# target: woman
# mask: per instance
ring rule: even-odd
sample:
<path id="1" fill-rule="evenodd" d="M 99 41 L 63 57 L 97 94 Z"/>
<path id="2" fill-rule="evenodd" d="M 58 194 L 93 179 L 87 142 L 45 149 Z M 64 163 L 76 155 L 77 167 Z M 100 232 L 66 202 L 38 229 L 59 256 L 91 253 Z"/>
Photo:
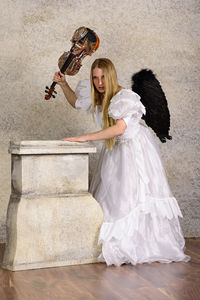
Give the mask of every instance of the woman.
<path id="1" fill-rule="evenodd" d="M 103 130 L 78 136 L 63 139 L 64 141 L 83 142 L 94 140 L 105 140 L 105 145 L 101 152 L 97 168 L 91 181 L 90 191 L 101 206 L 104 214 L 104 218 L 99 237 L 99 241 L 102 245 L 102 253 L 98 259 L 108 265 L 134 264 L 157 261 L 164 263 L 175 261 L 187 261 L 191 258 L 183 253 L 185 243 L 177 216 L 183 217 L 176 200 L 170 191 L 158 149 L 148 128 L 138 123 L 145 112 L 145 108 L 140 101 L 140 96 L 132 91 L 121 87 L 118 83 L 115 67 L 109 59 L 96 59 L 91 68 L 91 79 L 80 81 L 75 92 L 68 85 L 63 74 L 55 73 L 54 79 L 61 87 L 68 101 L 73 107 L 93 113 L 98 124 L 102 124 Z"/>

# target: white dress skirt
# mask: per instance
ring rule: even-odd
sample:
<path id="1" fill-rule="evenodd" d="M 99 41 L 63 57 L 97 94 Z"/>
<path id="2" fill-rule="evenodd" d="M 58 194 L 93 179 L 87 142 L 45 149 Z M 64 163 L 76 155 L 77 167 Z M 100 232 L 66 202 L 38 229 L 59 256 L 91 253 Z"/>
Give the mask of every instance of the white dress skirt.
<path id="1" fill-rule="evenodd" d="M 183 217 L 177 202 L 173 196 L 167 181 L 165 171 L 163 167 L 159 150 L 149 129 L 139 123 L 140 119 L 145 112 L 145 108 L 140 101 L 140 96 L 128 89 L 123 89 L 116 94 L 111 100 L 108 111 L 109 116 L 116 120 L 123 119 L 127 126 L 124 134 L 118 138 L 113 149 L 109 150 L 104 146 L 100 154 L 100 157 L 90 185 L 90 191 L 101 206 L 104 215 L 104 219 L 99 236 L 99 241 L 102 245 L 102 252 L 98 260 L 104 262 L 108 265 L 132 264 L 157 262 L 166 263 L 182 261 L 188 262 L 191 258 L 184 254 L 185 242 L 180 225 L 178 217 Z M 78 83 L 75 91 L 77 98 L 75 108 L 87 111 L 91 114 L 91 89 L 89 80 L 83 80 Z M 97 107 L 95 117 L 98 124 L 102 124 L 101 115 Z"/>

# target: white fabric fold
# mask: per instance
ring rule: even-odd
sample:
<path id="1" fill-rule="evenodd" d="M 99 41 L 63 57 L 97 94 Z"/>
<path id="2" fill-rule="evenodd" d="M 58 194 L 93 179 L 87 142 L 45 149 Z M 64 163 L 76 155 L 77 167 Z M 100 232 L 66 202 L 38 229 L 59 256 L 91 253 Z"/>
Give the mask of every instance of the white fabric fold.
<path id="1" fill-rule="evenodd" d="M 75 103 L 75 108 L 81 110 L 88 111 L 86 112 L 90 113 L 92 112 L 92 108 L 91 91 L 91 86 L 90 81 L 89 79 L 85 79 L 79 81 L 76 87 L 75 92 L 77 99 Z"/>
<path id="2" fill-rule="evenodd" d="M 132 212 L 125 218 L 113 223 L 103 223 L 98 242 L 102 244 L 102 253 L 99 257 L 99 261 L 106 262 L 107 265 L 114 265 L 119 266 L 122 264 L 130 263 L 134 265 L 141 263 L 150 263 L 155 261 L 165 263 L 184 261 L 186 262 L 190 260 L 189 256 L 184 254 L 185 246 L 185 240 L 184 240 L 178 217 L 174 216 L 170 219 L 167 218 L 160 215 L 153 215 L 150 213 L 146 213 L 139 211 Z"/>
<path id="3" fill-rule="evenodd" d="M 119 92 L 113 97 L 109 106 L 108 112 L 109 116 L 116 120 L 119 119 L 123 118 L 127 124 L 128 124 L 132 116 L 136 119 L 139 118 L 144 114 L 145 114 L 145 108 L 141 102 L 140 101 L 140 96 L 130 90 L 124 89 L 123 89 Z"/>
<path id="4" fill-rule="evenodd" d="M 152 218 L 166 218 L 170 220 L 175 219 L 179 217 L 183 217 L 179 207 L 175 198 L 174 197 L 163 199 L 154 199 L 149 197 L 146 202 L 139 205 L 134 209 L 128 215 L 113 222 L 103 222 L 99 238 L 99 242 L 104 241 L 108 241 L 114 238 L 120 240 L 124 237 L 124 235 L 128 236 L 132 236 L 135 231 L 141 231 L 142 225 L 139 221 L 141 220 L 141 215 L 145 215 L 150 214 Z"/>

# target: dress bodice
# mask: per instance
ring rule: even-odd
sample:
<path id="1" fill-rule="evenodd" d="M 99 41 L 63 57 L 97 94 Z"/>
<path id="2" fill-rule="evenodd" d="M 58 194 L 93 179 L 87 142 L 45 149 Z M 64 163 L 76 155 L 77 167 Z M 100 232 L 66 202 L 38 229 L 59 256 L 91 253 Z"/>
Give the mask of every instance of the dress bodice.
<path id="1" fill-rule="evenodd" d="M 139 123 L 143 114 L 145 114 L 145 108 L 140 101 L 140 96 L 134 92 L 128 89 L 122 89 L 112 98 L 108 110 L 108 115 L 115 120 L 122 119 L 126 122 L 127 127 L 123 135 L 117 139 L 132 138 L 138 132 L 140 125 Z M 75 91 L 77 98 L 75 105 L 76 108 L 84 110 L 90 113 L 92 112 L 91 89 L 90 80 L 81 80 L 78 84 Z M 97 105 L 96 107 L 94 116 L 97 124 L 102 128 L 102 113 Z"/>

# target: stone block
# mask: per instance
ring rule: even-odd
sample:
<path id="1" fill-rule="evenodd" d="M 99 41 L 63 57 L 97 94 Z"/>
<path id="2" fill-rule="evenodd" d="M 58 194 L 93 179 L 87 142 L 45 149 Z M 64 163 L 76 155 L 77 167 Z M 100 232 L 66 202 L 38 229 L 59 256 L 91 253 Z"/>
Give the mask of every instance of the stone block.
<path id="1" fill-rule="evenodd" d="M 88 192 L 88 154 L 75 154 L 77 155 L 69 154 L 49 154 L 35 155 L 31 155 L 13 155 L 12 160 L 12 170 L 11 174 L 12 180 L 12 188 L 14 193 L 19 194 L 28 194 L 32 193 L 43 194 L 64 194 L 82 192 Z M 37 176 L 33 176 L 33 174 L 37 174 Z"/>
<path id="2" fill-rule="evenodd" d="M 21 197 L 11 196 L 8 211 L 7 225 L 8 241 L 4 256 L 2 267 L 13 271 L 18 270 L 32 269 L 48 267 L 62 266 L 75 264 L 92 263 L 97 262 L 97 258 L 102 249 L 98 245 L 98 236 L 102 220 L 102 214 L 101 209 L 89 192 L 84 194 L 74 195 L 73 194 L 63 197 L 49 197 L 47 196 L 31 198 L 22 196 Z"/>
<path id="3" fill-rule="evenodd" d="M 49 267 L 98 262 L 97 258 L 101 252 L 101 248 L 98 244 L 98 235 L 103 219 L 102 211 L 99 205 L 88 191 L 88 153 L 95 152 L 95 147 L 87 143 L 69 143 L 57 141 L 27 141 L 18 143 L 12 143 L 9 150 L 12 155 L 12 192 L 10 198 L 7 215 L 7 242 L 2 267 L 13 271 Z"/>

